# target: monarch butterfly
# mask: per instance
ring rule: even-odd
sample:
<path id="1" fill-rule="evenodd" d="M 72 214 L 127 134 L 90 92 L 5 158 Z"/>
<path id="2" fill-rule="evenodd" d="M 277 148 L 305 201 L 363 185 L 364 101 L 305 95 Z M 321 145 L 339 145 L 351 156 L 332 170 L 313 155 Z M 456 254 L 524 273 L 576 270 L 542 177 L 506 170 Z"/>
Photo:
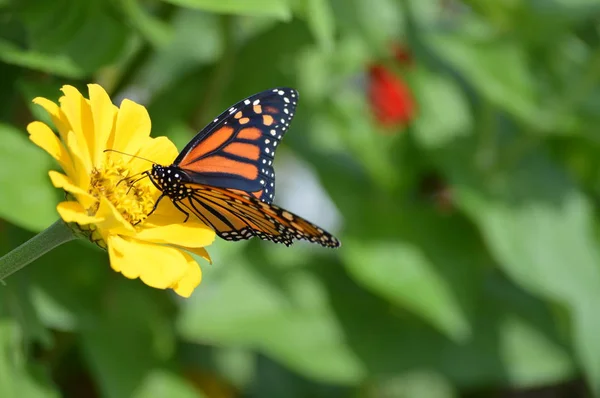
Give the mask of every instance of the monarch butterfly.
<path id="1" fill-rule="evenodd" d="M 169 197 L 176 208 L 185 214 L 185 222 L 192 213 L 206 224 L 214 229 L 218 236 L 226 240 L 235 241 L 257 237 L 290 246 L 295 239 L 302 239 L 328 247 L 340 247 L 339 240 L 321 228 L 290 212 L 272 204 L 275 192 L 275 176 L 273 161 L 276 148 L 294 116 L 298 98 L 297 90 L 289 88 L 274 88 L 251 96 L 235 104 L 212 121 L 189 142 L 170 166 L 153 164 L 151 170 L 144 172 L 161 193 L 149 215 L 156 209 L 161 199 Z"/>

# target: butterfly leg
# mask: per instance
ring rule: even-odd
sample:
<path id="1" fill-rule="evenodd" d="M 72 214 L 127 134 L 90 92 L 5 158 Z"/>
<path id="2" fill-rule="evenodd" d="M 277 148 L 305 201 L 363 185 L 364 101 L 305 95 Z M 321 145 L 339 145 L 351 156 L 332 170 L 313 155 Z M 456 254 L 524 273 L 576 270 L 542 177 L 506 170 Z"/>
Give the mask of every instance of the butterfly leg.
<path id="1" fill-rule="evenodd" d="M 157 208 L 161 200 L 166 196 L 165 194 L 161 194 L 157 200 L 156 201 L 152 209 L 147 215 L 147 217 L 154 213 L 154 212 Z"/>
<path id="2" fill-rule="evenodd" d="M 165 195 L 163 194 L 162 193 L 156 201 L 151 211 L 147 214 L 146 218 L 153 214 L 156 209 L 157 209 L 159 203 Z M 133 224 L 134 226 L 140 223 L 143 220 L 140 220 Z"/>
<path id="3" fill-rule="evenodd" d="M 181 207 L 177 201 L 173 201 L 174 206 L 186 216 L 183 222 L 186 223 L 189 218 L 189 213 Z"/>

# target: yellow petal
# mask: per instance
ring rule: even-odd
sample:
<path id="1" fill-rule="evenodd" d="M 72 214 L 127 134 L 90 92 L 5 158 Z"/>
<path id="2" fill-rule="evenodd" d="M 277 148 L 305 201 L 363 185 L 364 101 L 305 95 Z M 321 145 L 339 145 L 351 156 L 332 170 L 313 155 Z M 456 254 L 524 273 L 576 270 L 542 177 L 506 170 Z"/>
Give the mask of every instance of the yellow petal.
<path id="1" fill-rule="evenodd" d="M 107 240 L 111 266 L 114 270 L 121 273 L 126 277 L 132 279 L 139 277 L 143 282 L 152 287 L 162 289 L 172 286 L 182 279 L 189 271 L 189 258 L 181 251 L 171 247 L 152 244 L 130 238 L 124 238 L 117 235 L 110 235 Z"/>
<path id="2" fill-rule="evenodd" d="M 87 170 L 91 170 L 92 161 L 90 150 L 93 144 L 94 129 L 90 106 L 77 89 L 72 86 L 66 85 L 61 88 L 64 94 L 59 100 L 62 109 L 69 121 L 71 128 L 77 139 L 73 142 L 77 144 L 77 149 L 70 147 L 72 152 L 78 153 L 85 165 Z"/>
<path id="3" fill-rule="evenodd" d="M 185 253 L 184 254 L 187 261 L 187 269 L 183 277 L 174 284 L 170 286 L 177 294 L 181 296 L 186 298 L 190 297 L 196 287 L 201 283 L 202 275 L 200 267 L 192 257 Z"/>
<path id="4" fill-rule="evenodd" d="M 198 248 L 190 247 L 186 247 L 182 248 L 184 249 L 194 254 L 195 254 L 209 262 L 209 264 L 213 264 L 213 262 L 207 250 L 203 247 Z"/>
<path id="5" fill-rule="evenodd" d="M 74 174 L 72 162 L 68 152 L 61 141 L 47 125 L 38 121 L 34 121 L 27 126 L 27 130 L 30 138 L 34 143 L 47 152 L 55 159 L 57 160 L 64 171 L 70 175 Z"/>
<path id="6" fill-rule="evenodd" d="M 116 128 L 113 135 L 109 140 L 108 147 L 129 154 L 135 154 L 143 143 L 149 137 L 151 129 L 151 122 L 147 110 L 142 106 L 132 101 L 126 99 L 121 102 L 120 110 L 117 115 Z"/>
<path id="7" fill-rule="evenodd" d="M 177 156 L 178 151 L 175 145 L 166 137 L 159 137 L 155 138 L 150 138 L 145 141 L 136 155 L 149 160 L 156 164 L 165 165 L 170 165 Z M 151 168 L 151 164 L 144 160 L 139 158 L 129 157 L 128 161 L 132 174 L 141 172 Z"/>
<path id="8" fill-rule="evenodd" d="M 149 224 L 156 225 L 164 225 L 170 223 L 183 223 L 186 217 L 185 214 L 175 207 L 172 202 L 168 197 L 164 197 L 161 201 L 158 207 L 154 213 L 146 220 Z M 198 218 L 191 214 L 189 220 L 193 220 L 199 222 Z"/>
<path id="9" fill-rule="evenodd" d="M 49 175 L 52 183 L 56 188 L 60 188 L 70 193 L 72 193 L 83 206 L 83 207 L 88 208 L 98 201 L 97 199 L 85 190 L 75 185 L 70 178 L 58 172 L 54 171 L 49 171 Z"/>
<path id="10" fill-rule="evenodd" d="M 66 137 L 68 133 L 71 129 L 69 122 L 66 116 L 62 111 L 58 105 L 51 101 L 45 98 L 41 97 L 37 97 L 32 102 L 43 107 L 48 113 L 50 115 L 54 125 L 58 130 L 62 140 L 66 142 Z"/>
<path id="11" fill-rule="evenodd" d="M 58 204 L 57 206 L 57 210 L 61 218 L 66 222 L 75 222 L 81 225 L 91 224 L 95 224 L 103 220 L 99 217 L 89 216 L 86 211 L 80 203 L 73 201 L 66 201 Z"/>
<path id="12" fill-rule="evenodd" d="M 85 160 L 83 156 L 88 156 L 79 150 L 79 146 L 76 135 L 72 130 L 67 135 L 67 148 L 69 149 L 73 165 L 74 175 L 69 176 L 75 183 L 77 185 L 81 187 L 88 187 L 90 182 L 90 176 L 92 169 L 90 159 Z"/>
<path id="13" fill-rule="evenodd" d="M 113 104 L 105 90 L 100 86 L 96 84 L 88 84 L 91 110 L 94 128 L 93 147 L 91 148 L 93 164 L 98 165 L 104 156 L 103 151 L 107 146 L 110 135 L 112 130 L 117 109 Z"/>
<path id="14" fill-rule="evenodd" d="M 190 219 L 184 223 L 173 223 L 173 220 L 164 217 L 152 215 L 143 225 L 144 228 L 137 233 L 137 238 L 148 241 L 158 243 L 165 243 L 188 247 L 202 247 L 207 246 L 213 243 L 216 235 L 214 231 L 203 223 Z"/>
<path id="15" fill-rule="evenodd" d="M 135 228 L 126 220 L 123 217 L 111 202 L 103 196 L 100 200 L 100 205 L 96 214 L 96 216 L 100 217 L 104 220 L 97 224 L 98 228 L 108 231 L 113 234 L 130 235 L 130 236 L 135 234 Z"/>
<path id="16" fill-rule="evenodd" d="M 155 212 L 144 221 L 143 227 L 150 229 L 158 228 L 157 231 L 151 232 L 153 238 L 158 238 L 162 235 L 161 231 L 168 231 L 163 229 L 166 227 L 173 228 L 166 235 L 172 236 L 168 243 L 176 245 L 190 247 L 201 247 L 210 245 L 215 239 L 216 234 L 212 228 L 208 226 L 192 213 L 189 213 L 189 219 L 184 222 L 186 216 L 179 209 L 175 207 L 170 199 L 165 197 L 160 202 Z"/>

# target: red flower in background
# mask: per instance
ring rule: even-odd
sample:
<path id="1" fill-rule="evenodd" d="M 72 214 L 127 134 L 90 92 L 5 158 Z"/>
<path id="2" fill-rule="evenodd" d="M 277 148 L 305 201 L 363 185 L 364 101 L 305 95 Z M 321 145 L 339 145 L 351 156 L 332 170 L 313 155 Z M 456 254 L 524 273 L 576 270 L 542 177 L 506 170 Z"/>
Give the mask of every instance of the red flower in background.
<path id="1" fill-rule="evenodd" d="M 373 113 L 378 122 L 382 125 L 388 127 L 403 126 L 409 123 L 415 117 L 415 102 L 411 91 L 408 85 L 398 76 L 392 71 L 383 65 L 376 64 L 369 67 L 368 76 L 368 93 L 370 105 Z M 411 54 L 402 47 L 397 46 L 394 48 L 395 54 L 395 58 L 400 64 L 407 65 L 413 64 Z"/>

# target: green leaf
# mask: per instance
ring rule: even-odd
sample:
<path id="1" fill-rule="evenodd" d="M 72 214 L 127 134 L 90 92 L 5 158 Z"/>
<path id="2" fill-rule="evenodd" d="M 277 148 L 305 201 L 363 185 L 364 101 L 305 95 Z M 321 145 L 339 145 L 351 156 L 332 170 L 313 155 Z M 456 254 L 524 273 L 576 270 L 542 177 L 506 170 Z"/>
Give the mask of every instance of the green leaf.
<path id="1" fill-rule="evenodd" d="M 136 78 L 136 82 L 145 87 L 152 92 L 159 92 L 166 91 L 171 99 L 179 93 L 177 85 L 178 79 L 183 77 L 189 85 L 190 77 L 186 75 L 193 71 L 200 75 L 195 69 L 202 65 L 211 63 L 217 60 L 222 51 L 222 39 L 219 33 L 219 24 L 218 16 L 191 9 L 177 9 L 174 14 L 170 25 L 172 36 L 170 41 L 156 50 L 149 58 Z M 202 37 L 202 46 L 197 45 L 198 37 Z M 203 83 L 204 78 L 196 79 Z M 175 58 L 179 62 L 172 62 Z M 152 114 L 154 120 L 156 115 Z"/>
<path id="2" fill-rule="evenodd" d="M 38 120 L 51 126 L 53 125 L 51 117 L 46 110 L 32 101 L 35 97 L 44 97 L 58 104 L 58 100 L 62 93 L 60 90 L 64 82 L 62 79 L 50 81 L 35 81 L 24 78 L 16 80 L 17 87 L 22 100 L 27 105 L 27 109 L 31 114 L 30 120 Z"/>
<path id="3" fill-rule="evenodd" d="M 161 370 L 154 370 L 147 375 L 142 384 L 136 391 L 132 397 L 135 398 L 161 398 L 165 397 L 174 398 L 202 398 L 206 396 L 193 387 L 189 382 L 173 373 Z"/>
<path id="4" fill-rule="evenodd" d="M 404 3 L 409 5 L 408 9 L 410 10 L 410 17 L 422 32 L 433 28 L 434 29 L 439 26 L 440 12 L 439 5 L 433 2 L 426 2 L 418 0 L 409 0 Z"/>
<path id="5" fill-rule="evenodd" d="M 23 67 L 42 71 L 65 77 L 78 78 L 85 76 L 85 72 L 83 68 L 65 54 L 49 54 L 38 51 L 31 51 L 20 49 L 15 45 L 5 40 L 0 39 L 0 60 L 9 64 L 17 65 Z"/>
<path id="6" fill-rule="evenodd" d="M 493 272 L 487 280 L 482 298 L 480 302 L 474 327 L 473 339 L 468 346 L 454 346 L 448 352 L 442 366 L 453 379 L 460 383 L 472 383 L 474 378 L 479 380 L 479 384 L 489 377 L 488 383 L 495 379 L 506 385 L 524 389 L 542 385 L 559 383 L 573 377 L 576 371 L 570 352 L 566 349 L 567 344 L 559 333 L 554 316 L 543 302 L 532 297 L 512 284 L 497 272 Z M 504 373 L 498 378 L 489 374 L 495 369 Z M 456 358 L 460 358 L 463 367 L 455 367 Z"/>
<path id="7" fill-rule="evenodd" d="M 364 375 L 364 370 L 344 341 L 343 331 L 335 319 L 327 303 L 325 289 L 316 277 L 302 270 L 283 272 L 273 277 L 281 279 L 282 286 L 274 285 L 252 266 L 241 258 L 237 258 L 225 269 L 205 268 L 203 284 L 211 289 L 199 289 L 192 298 L 184 303 L 177 327 L 185 339 L 191 341 L 256 348 L 299 372 L 318 380 L 346 384 L 356 384 Z"/>
<path id="8" fill-rule="evenodd" d="M 401 39 L 404 35 L 404 17 L 398 1 L 392 0 L 373 0 L 369 1 L 357 0 L 331 0 L 333 11 L 338 25 L 341 31 L 345 32 L 347 36 L 359 35 L 366 43 L 370 49 L 372 54 L 385 55 L 389 54 L 391 44 Z"/>
<path id="9" fill-rule="evenodd" d="M 47 292 L 37 286 L 32 286 L 31 293 L 33 303 L 40 315 L 42 322 L 47 326 L 62 331 L 76 331 L 79 325 L 77 314 L 72 311 L 58 300 Z"/>
<path id="10" fill-rule="evenodd" d="M 57 194 L 56 190 L 51 186 L 47 173 L 50 167 L 50 156 L 38 148 L 26 138 L 24 133 L 9 125 L 0 124 L 0 132 L 3 142 L 0 148 L 0 157 L 2 164 L 0 168 L 0 185 L 6 188 L 0 196 L 0 216 L 15 224 L 34 231 L 40 231 L 54 222 L 57 217 L 55 209 Z"/>
<path id="11" fill-rule="evenodd" d="M 478 301 L 478 287 L 480 283 L 480 271 L 489 261 L 474 230 L 456 217 L 448 218 L 425 206 L 419 206 L 413 201 L 390 196 L 379 190 L 357 170 L 338 160 L 326 156 L 312 158 L 328 187 L 336 206 L 344 216 L 345 236 L 342 240 L 344 249 L 339 253 L 346 266 L 356 280 L 367 289 L 416 314 L 424 319 L 456 341 L 464 341 L 471 333 L 468 317 L 474 303 Z"/>
<path id="12" fill-rule="evenodd" d="M 22 338 L 21 330 L 12 320 L 2 319 L 0 321 L 0 396 L 5 397 L 22 397 L 41 398 L 60 397 L 59 393 L 50 384 L 49 377 L 45 377 L 46 380 L 35 376 L 31 373 L 34 369 L 28 366 L 21 350 Z"/>
<path id="13" fill-rule="evenodd" d="M 130 29 L 114 17 L 109 3 L 98 0 L 82 2 L 67 0 L 58 0 L 52 4 L 45 2 L 28 2 L 18 10 L 27 34 L 24 49 L 19 48 L 7 41 L 0 46 L 0 54 L 9 58 L 6 62 L 15 63 L 19 65 L 68 77 L 80 78 L 97 71 L 100 67 L 116 61 L 122 54 L 128 42 L 126 35 Z"/>
<path id="14" fill-rule="evenodd" d="M 335 25 L 335 21 L 332 8 L 328 0 L 301 0 L 299 3 L 303 17 L 305 18 L 312 33 L 319 44 L 321 50 L 327 52 L 333 50 L 334 45 Z"/>
<path id="15" fill-rule="evenodd" d="M 214 350 L 214 356 L 213 360 L 216 368 L 219 374 L 239 390 L 243 390 L 254 383 L 256 375 L 256 360 L 257 354 L 249 350 L 236 347 L 219 347 Z"/>
<path id="16" fill-rule="evenodd" d="M 107 280 L 115 272 L 109 269 L 107 253 L 88 242 L 78 240 L 58 247 L 40 258 L 29 266 L 20 271 L 24 278 L 29 279 L 31 300 L 41 320 L 46 327 L 62 331 L 74 332 L 79 330 L 85 325 L 95 322 L 99 312 L 100 302 L 102 298 L 101 293 Z M 15 227 L 9 231 L 15 239 L 13 246 L 23 242 L 29 237 Z"/>
<path id="17" fill-rule="evenodd" d="M 430 149 L 442 148 L 453 141 L 472 134 L 473 122 L 470 109 L 464 94 L 460 89 L 457 84 L 447 77 L 433 73 L 423 68 L 420 68 L 411 74 L 411 86 L 418 102 L 418 116 L 414 123 L 415 136 L 421 145 Z"/>
<path id="18" fill-rule="evenodd" d="M 174 120 L 183 119 L 188 125 L 191 118 L 196 130 L 208 123 L 217 115 L 232 104 L 249 95 L 269 87 L 288 84 L 289 62 L 298 48 L 312 41 L 303 23 L 297 22 L 277 24 L 266 31 L 248 41 L 236 55 L 233 64 L 217 64 L 216 68 L 255 64 L 257 59 L 270 59 L 268 63 L 261 64 L 260 68 L 237 68 L 233 75 L 218 73 L 226 88 L 214 90 L 213 85 L 214 73 L 209 65 L 204 65 L 214 53 L 220 51 L 220 36 L 214 36 L 214 32 L 210 33 L 207 46 L 212 48 L 210 52 L 191 52 L 194 62 L 201 64 L 195 67 L 186 67 L 189 61 L 186 55 L 183 59 L 184 67 L 172 66 L 167 70 L 175 70 L 179 75 L 171 82 L 167 75 L 159 74 L 159 79 L 165 81 L 165 87 L 152 101 L 149 106 L 149 112 L 153 118 L 153 129 L 165 130 L 171 127 Z M 191 43 L 196 36 L 197 24 L 205 26 L 208 32 L 215 29 L 217 21 L 211 16 L 187 10 L 176 18 L 178 26 L 177 35 L 182 37 L 177 50 L 172 50 L 176 56 L 187 49 L 184 43 Z M 144 81 L 152 88 L 156 88 L 153 78 L 155 72 L 165 65 L 173 65 L 168 52 L 161 55 L 160 65 L 146 73 Z M 279 51 L 273 52 L 274 47 Z"/>
<path id="19" fill-rule="evenodd" d="M 212 12 L 240 15 L 255 16 L 265 16 L 274 17 L 283 20 L 287 20 L 291 19 L 291 10 L 286 0 L 194 0 L 162 0 L 179 6 L 199 9 Z"/>
<path id="20" fill-rule="evenodd" d="M 392 302 L 408 309 L 421 316 L 450 337 L 458 341 L 465 341 L 472 332 L 465 312 L 456 296 L 459 286 L 451 286 L 451 280 L 445 278 L 438 270 L 439 266 L 432 261 L 429 253 L 409 242 L 390 242 L 362 243 L 358 241 L 347 240 L 343 243 L 347 246 L 343 254 L 346 264 L 356 279 L 374 292 L 387 298 Z M 465 266 L 466 257 L 459 259 L 446 252 L 447 263 L 441 266 L 448 269 Z M 466 278 L 471 276 L 463 269 L 462 273 Z"/>
<path id="21" fill-rule="evenodd" d="M 527 156 L 515 169 L 495 176 L 488 185 L 488 190 L 464 182 L 457 186 L 457 201 L 471 216 L 480 227 L 491 252 L 505 271 L 516 281 L 536 294 L 563 305 L 570 310 L 573 326 L 573 337 L 578 356 L 594 389 L 600 392 L 600 341 L 597 337 L 600 321 L 595 304 L 600 302 L 600 258 L 593 230 L 593 212 L 589 202 L 560 169 L 541 154 Z"/>
<path id="22" fill-rule="evenodd" d="M 9 283 L 3 288 L 2 302 L 7 308 L 13 319 L 18 322 L 23 333 L 23 338 L 26 344 L 40 343 L 43 348 L 50 348 L 53 343 L 53 336 L 45 326 L 41 318 L 39 310 L 34 303 L 32 295 L 34 288 L 28 275 L 24 272 L 19 272 L 11 276 Z"/>
<path id="23" fill-rule="evenodd" d="M 460 388 L 470 388 L 501 384 L 523 388 L 564 381 L 574 376 L 575 369 L 567 351 L 558 340 L 556 328 L 552 318 L 544 304 L 526 295 L 506 282 L 497 274 L 490 275 L 486 283 L 482 284 L 482 294 L 478 301 L 477 311 L 473 316 L 473 331 L 471 339 L 460 343 L 452 342 L 406 314 L 392 310 L 382 302 L 351 285 L 334 270 L 328 270 L 324 279 L 330 291 L 331 303 L 344 329 L 348 343 L 372 375 L 400 375 L 407 371 L 417 369 L 434 369 L 440 372 Z M 528 351 L 534 355 L 526 357 L 515 353 Z"/>
<path id="24" fill-rule="evenodd" d="M 73 37 L 77 35 L 78 31 L 85 22 L 87 11 L 92 4 L 97 3 L 97 1 L 93 0 L 86 2 L 78 2 L 70 0 L 56 0 L 52 4 L 36 1 L 23 3 L 18 9 L 19 19 L 26 31 L 28 49 L 32 51 L 38 51 L 49 54 L 60 54 L 64 52 L 64 47 Z M 55 22 L 60 19 L 60 23 Z"/>
<path id="25" fill-rule="evenodd" d="M 122 56 L 128 42 L 127 39 L 128 28 L 122 24 L 111 14 L 107 4 L 103 2 L 91 3 L 87 10 L 81 25 L 74 36 L 69 41 L 64 43 L 61 47 L 61 52 L 66 52 L 77 65 L 88 73 L 96 72 L 98 68 L 102 67 L 114 62 Z M 94 51 L 88 51 L 92 42 Z M 102 37 L 102 40 L 98 40 L 97 37 Z"/>
<path id="26" fill-rule="evenodd" d="M 538 99 L 532 74 L 528 68 L 526 52 L 518 43 L 514 42 L 475 37 L 471 34 L 432 34 L 424 37 L 426 41 L 438 55 L 446 60 L 462 74 L 467 81 L 474 85 L 477 91 L 487 98 L 490 102 L 503 109 L 529 124 L 541 129 L 548 129 L 537 104 Z"/>
<path id="27" fill-rule="evenodd" d="M 172 32 L 169 25 L 168 25 L 152 15 L 142 5 L 142 3 L 136 0 L 120 0 L 118 1 L 113 1 L 115 7 L 119 8 L 126 18 L 139 33 L 151 44 L 155 47 L 160 48 L 164 46 L 172 40 Z"/>
<path id="28" fill-rule="evenodd" d="M 520 293 L 516 294 L 502 286 L 490 290 L 485 284 L 474 319 L 472 339 L 457 343 L 453 343 L 415 318 L 392 307 L 388 303 L 360 289 L 338 268 L 326 263 L 315 264 L 315 274 L 301 268 L 270 269 L 258 268 L 242 260 L 223 259 L 230 267 L 219 269 L 206 268 L 204 284 L 211 289 L 198 290 L 192 298 L 184 303 L 177 327 L 186 340 L 223 346 L 237 346 L 257 349 L 311 379 L 346 384 L 355 383 L 367 374 L 372 376 L 398 374 L 414 368 L 437 369 L 459 386 L 483 386 L 492 383 L 505 383 L 523 386 L 532 386 L 572 377 L 574 370 L 567 353 L 555 340 L 556 331 L 544 305 Z M 525 358 L 517 353 L 526 351 L 535 352 L 534 356 Z M 373 264 L 363 263 L 365 269 Z"/>
<path id="29" fill-rule="evenodd" d="M 396 376 L 388 377 L 381 381 L 367 385 L 365 398 L 386 398 L 390 397 L 401 398 L 410 398 L 414 397 L 425 398 L 452 398 L 457 396 L 451 382 L 438 373 L 430 371 L 412 371 Z"/>
<path id="30" fill-rule="evenodd" d="M 574 373 L 574 367 L 568 355 L 553 341 L 540 330 L 524 319 L 511 316 L 507 316 L 500 324 L 499 331 L 501 337 L 499 342 L 500 354 L 500 359 L 512 366 L 507 370 L 511 385 L 520 388 L 551 383 L 561 380 Z"/>
<path id="31" fill-rule="evenodd" d="M 131 397 L 138 388 L 144 384 L 146 379 L 161 361 L 172 356 L 174 351 L 174 339 L 168 318 L 161 314 L 160 307 L 157 308 L 159 293 L 163 295 L 164 291 L 151 290 L 139 281 L 130 281 L 120 277 L 111 287 L 111 293 L 94 323 L 81 333 L 83 353 L 105 396 L 116 397 Z"/>
<path id="32" fill-rule="evenodd" d="M 326 108 L 324 112 L 316 113 L 317 117 L 313 117 L 313 124 L 309 128 L 307 134 L 310 134 L 311 145 L 318 148 L 325 148 L 341 152 L 351 153 L 368 172 L 371 179 L 383 188 L 390 189 L 397 185 L 401 176 L 396 173 L 390 173 L 394 166 L 392 149 L 398 137 L 384 133 L 375 126 L 369 112 L 367 103 L 363 91 L 349 89 L 340 91 L 333 95 L 329 95 L 330 108 Z"/>
<path id="33" fill-rule="evenodd" d="M 223 106 L 215 110 L 215 114 L 240 99 L 266 88 L 287 85 L 295 86 L 295 70 L 294 65 L 299 49 L 314 45 L 314 41 L 305 24 L 297 20 L 293 20 L 288 23 L 278 23 L 254 36 L 243 46 L 235 57 L 235 65 L 255 65 L 255 67 L 237 67 L 232 75 L 223 96 Z M 207 117 L 207 122 L 212 120 L 213 115 Z M 265 60 L 258 66 L 257 60 Z"/>

